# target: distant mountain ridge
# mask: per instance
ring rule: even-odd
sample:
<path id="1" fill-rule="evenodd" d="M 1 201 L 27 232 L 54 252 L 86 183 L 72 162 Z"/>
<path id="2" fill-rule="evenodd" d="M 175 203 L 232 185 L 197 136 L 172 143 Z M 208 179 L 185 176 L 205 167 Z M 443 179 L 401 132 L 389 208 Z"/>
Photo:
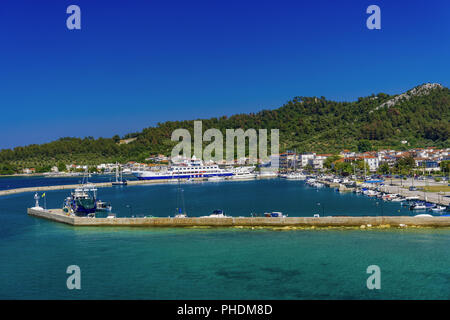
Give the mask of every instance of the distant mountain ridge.
<path id="1" fill-rule="evenodd" d="M 202 119 L 203 129 L 216 128 L 225 133 L 225 129 L 250 128 L 280 129 L 280 150 L 295 149 L 300 152 L 310 151 L 323 152 L 335 152 L 344 149 L 356 149 L 360 140 L 368 140 L 373 148 L 391 148 L 400 149 L 429 146 L 450 147 L 450 90 L 440 84 L 426 83 L 401 94 L 392 96 L 384 93 L 359 98 L 352 102 L 337 102 L 328 100 L 323 97 L 296 97 L 279 108 L 271 110 L 263 110 L 257 113 L 239 114 L 228 117 Z M 45 144 L 7 149 L 0 151 L 0 164 L 14 166 L 19 168 L 71 162 L 92 164 L 117 161 L 142 161 L 150 155 L 159 153 L 168 154 L 176 143 L 169 140 L 174 129 L 185 128 L 193 132 L 193 119 L 184 121 L 169 121 L 144 129 L 140 132 L 111 138 L 64 138 Z M 406 145 L 400 141 L 409 141 Z"/>

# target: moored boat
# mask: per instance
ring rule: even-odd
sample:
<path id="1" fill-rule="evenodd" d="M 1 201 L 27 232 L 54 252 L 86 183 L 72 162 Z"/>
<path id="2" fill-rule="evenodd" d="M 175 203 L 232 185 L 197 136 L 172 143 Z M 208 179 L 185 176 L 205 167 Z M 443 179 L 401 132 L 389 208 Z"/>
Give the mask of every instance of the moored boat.
<path id="1" fill-rule="evenodd" d="M 77 188 L 73 191 L 70 196 L 65 199 L 63 207 L 63 211 L 70 212 L 78 216 L 86 216 L 91 213 L 95 213 L 97 209 L 97 189 L 94 185 L 90 184 L 85 184 Z"/>
<path id="2" fill-rule="evenodd" d="M 432 208 L 431 207 L 431 211 L 435 212 L 439 212 L 446 211 L 447 209 L 447 207 L 439 205 L 436 206 Z"/>
<path id="3" fill-rule="evenodd" d="M 269 213 L 264 213 L 264 216 L 267 217 L 272 217 L 283 218 L 287 217 L 285 214 L 284 216 L 282 212 L 271 212 Z"/>
<path id="4" fill-rule="evenodd" d="M 412 204 L 409 209 L 412 210 L 426 210 L 427 208 L 424 203 L 416 202 Z"/>
<path id="5" fill-rule="evenodd" d="M 112 182 L 112 185 L 119 186 L 123 186 L 127 185 L 127 180 L 124 180 L 123 177 L 123 172 L 121 169 L 120 165 L 116 163 L 116 177 L 115 181 Z"/>
<path id="6" fill-rule="evenodd" d="M 100 200 L 97 200 L 96 205 L 96 211 L 110 211 L 112 210 L 112 206 L 108 203 Z"/>
<path id="7" fill-rule="evenodd" d="M 207 216 L 203 216 L 199 218 L 225 218 L 229 217 L 225 215 L 223 211 L 224 210 L 217 209 L 219 210 L 214 210 L 213 213 Z"/>
<path id="8" fill-rule="evenodd" d="M 293 173 L 289 173 L 282 177 L 289 180 L 305 180 L 306 178 L 307 177 L 303 174 L 299 172 L 291 172 Z"/>
<path id="9" fill-rule="evenodd" d="M 233 176 L 233 172 L 229 170 L 222 169 L 217 165 L 206 165 L 200 160 L 199 160 L 194 156 L 190 161 L 186 160 L 179 164 L 173 165 L 168 168 L 169 169 L 158 171 L 134 171 L 133 174 L 140 180 L 158 180 L 181 179 L 206 178 L 213 177 L 229 177 Z"/>
<path id="10" fill-rule="evenodd" d="M 252 172 L 254 168 L 250 167 L 237 167 L 239 168 L 235 168 L 232 172 L 233 172 L 232 179 L 252 179 L 256 178 L 257 174 Z"/>

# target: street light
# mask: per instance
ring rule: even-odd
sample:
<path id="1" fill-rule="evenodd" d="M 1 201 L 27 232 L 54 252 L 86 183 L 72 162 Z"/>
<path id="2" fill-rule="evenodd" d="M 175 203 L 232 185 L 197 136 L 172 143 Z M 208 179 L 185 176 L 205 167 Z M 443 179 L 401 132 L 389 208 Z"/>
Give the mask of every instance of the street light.
<path id="1" fill-rule="evenodd" d="M 383 200 L 380 201 L 382 202 L 378 201 L 377 200 L 376 205 L 380 207 L 381 209 L 381 215 L 382 217 L 384 213 L 383 208 Z"/>
<path id="2" fill-rule="evenodd" d="M 125 206 L 130 209 L 130 215 L 132 218 L 133 214 L 132 205 L 130 204 Z"/>
<path id="3" fill-rule="evenodd" d="M 322 208 L 322 214 L 324 217 L 324 206 L 320 204 L 322 203 L 317 203 L 317 206 L 321 206 Z"/>

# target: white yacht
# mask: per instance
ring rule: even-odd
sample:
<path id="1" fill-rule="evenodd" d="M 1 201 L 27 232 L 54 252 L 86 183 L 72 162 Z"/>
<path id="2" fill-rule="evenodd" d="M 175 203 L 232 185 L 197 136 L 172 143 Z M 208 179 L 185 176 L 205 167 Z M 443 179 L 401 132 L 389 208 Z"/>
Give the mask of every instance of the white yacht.
<path id="1" fill-rule="evenodd" d="M 283 178 L 285 178 L 289 180 L 305 180 L 306 178 L 307 177 L 303 174 L 299 172 L 294 172 L 286 174 Z"/>
<path id="2" fill-rule="evenodd" d="M 224 210 L 214 210 L 212 214 L 207 216 L 202 216 L 199 218 L 227 218 L 229 217 L 225 215 L 223 211 Z"/>
<path id="3" fill-rule="evenodd" d="M 374 190 L 370 190 L 370 189 L 365 191 L 362 193 L 370 197 L 374 197 L 378 195 L 378 192 Z"/>
<path id="4" fill-rule="evenodd" d="M 232 179 L 255 179 L 257 175 L 253 172 L 254 168 L 255 167 L 238 167 L 233 169 L 233 174 Z"/>
<path id="5" fill-rule="evenodd" d="M 416 203 L 410 206 L 410 210 L 425 210 L 428 208 L 424 205 L 426 204 L 418 203 Z"/>
<path id="6" fill-rule="evenodd" d="M 431 211 L 435 212 L 439 212 L 444 211 L 447 209 L 445 206 L 437 205 L 436 207 L 432 208 L 431 207 Z"/>
<path id="7" fill-rule="evenodd" d="M 258 175 L 258 178 L 274 178 L 278 176 L 277 172 L 273 170 L 264 170 L 262 167 L 261 170 Z"/>

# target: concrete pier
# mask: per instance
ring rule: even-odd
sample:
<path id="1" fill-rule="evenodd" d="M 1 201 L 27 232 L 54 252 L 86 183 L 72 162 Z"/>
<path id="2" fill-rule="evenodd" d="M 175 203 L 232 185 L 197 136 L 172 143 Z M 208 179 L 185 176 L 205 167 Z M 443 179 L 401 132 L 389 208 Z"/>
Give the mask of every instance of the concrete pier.
<path id="1" fill-rule="evenodd" d="M 18 188 L 14 189 L 0 190 L 0 196 L 8 195 L 27 192 L 38 192 L 56 190 L 61 190 L 74 189 L 80 187 L 80 184 L 74 184 L 70 185 L 65 185 L 43 186 L 38 187 Z M 164 183 L 177 183 L 179 180 L 168 179 L 166 180 L 135 180 L 127 181 L 128 186 L 137 185 L 153 184 Z M 103 183 L 89 183 L 94 185 L 98 188 L 108 187 L 112 187 L 112 182 L 105 182 Z M 196 178 L 192 180 L 197 180 Z"/>
<path id="2" fill-rule="evenodd" d="M 167 218 L 159 217 L 137 218 L 97 218 L 77 217 L 69 215 L 60 209 L 38 210 L 34 208 L 29 208 L 27 213 L 31 216 L 42 218 L 75 226 L 99 226 L 152 227 L 263 227 L 360 227 L 370 225 L 374 227 L 403 227 L 407 226 L 430 227 L 450 227 L 450 217 L 420 217 L 398 216 L 371 216 L 361 217 L 339 216 L 313 217 L 293 217 L 279 218 L 257 217 L 203 218 L 197 218 L 193 217 L 185 218 Z"/>

